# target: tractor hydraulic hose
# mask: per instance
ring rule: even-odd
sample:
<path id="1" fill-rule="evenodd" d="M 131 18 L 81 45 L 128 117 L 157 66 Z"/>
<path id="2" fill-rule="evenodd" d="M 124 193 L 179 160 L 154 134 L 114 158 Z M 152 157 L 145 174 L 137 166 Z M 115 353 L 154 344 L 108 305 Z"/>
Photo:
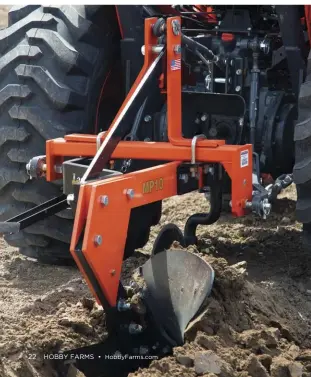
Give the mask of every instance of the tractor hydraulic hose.
<path id="1" fill-rule="evenodd" d="M 187 36 L 183 34 L 182 35 L 182 42 L 186 48 L 195 53 L 200 52 L 206 57 L 206 59 L 211 61 L 216 64 L 219 68 L 223 70 L 225 66 L 223 60 L 218 56 L 213 53 L 210 49 L 198 42 Z"/>
<path id="2" fill-rule="evenodd" d="M 189 217 L 185 225 L 184 232 L 185 245 L 197 244 L 196 230 L 198 225 L 210 225 L 216 222 L 219 218 L 221 213 L 222 207 L 222 187 L 219 181 L 216 181 L 210 188 L 210 211 L 207 213 L 197 213 Z"/>

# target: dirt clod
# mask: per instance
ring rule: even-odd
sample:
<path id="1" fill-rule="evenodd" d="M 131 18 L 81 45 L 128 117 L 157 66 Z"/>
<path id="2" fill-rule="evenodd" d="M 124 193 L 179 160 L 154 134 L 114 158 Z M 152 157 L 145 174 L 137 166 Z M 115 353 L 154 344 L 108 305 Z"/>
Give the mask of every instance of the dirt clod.
<path id="1" fill-rule="evenodd" d="M 223 360 L 212 351 L 202 351 L 204 352 L 199 352 L 195 355 L 194 362 L 194 366 L 196 374 L 201 375 L 208 373 L 213 373 L 220 377 L 229 377 L 233 375 L 233 371 L 230 365 Z"/>
<path id="2" fill-rule="evenodd" d="M 248 372 L 251 377 L 269 377 L 268 371 L 258 359 L 254 354 L 250 355 L 246 363 L 246 368 Z"/>

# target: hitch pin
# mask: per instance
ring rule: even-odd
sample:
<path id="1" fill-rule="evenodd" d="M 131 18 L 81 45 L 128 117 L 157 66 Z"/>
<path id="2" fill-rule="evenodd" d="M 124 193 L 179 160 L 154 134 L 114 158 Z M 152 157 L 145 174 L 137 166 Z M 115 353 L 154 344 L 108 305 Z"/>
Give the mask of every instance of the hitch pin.
<path id="1" fill-rule="evenodd" d="M 164 45 L 160 44 L 162 45 L 154 45 L 151 47 L 151 51 L 156 54 L 160 54 L 164 47 Z M 145 55 L 146 48 L 144 44 L 141 48 L 141 52 L 144 57 Z"/>

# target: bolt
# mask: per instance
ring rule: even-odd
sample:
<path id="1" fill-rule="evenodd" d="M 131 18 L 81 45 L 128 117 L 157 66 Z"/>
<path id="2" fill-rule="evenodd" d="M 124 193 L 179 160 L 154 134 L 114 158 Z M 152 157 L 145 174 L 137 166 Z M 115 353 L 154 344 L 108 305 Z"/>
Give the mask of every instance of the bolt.
<path id="1" fill-rule="evenodd" d="M 252 208 L 252 202 L 248 201 L 246 201 L 245 204 L 245 208 L 250 209 Z"/>
<path id="2" fill-rule="evenodd" d="M 70 194 L 68 195 L 67 196 L 67 202 L 69 206 L 74 200 L 74 194 Z"/>
<path id="3" fill-rule="evenodd" d="M 63 170 L 62 165 L 60 164 L 58 164 L 54 166 L 54 171 L 57 173 L 62 174 Z"/>
<path id="4" fill-rule="evenodd" d="M 172 27 L 173 33 L 176 37 L 177 36 L 180 34 L 180 24 L 178 20 L 173 20 L 172 23 Z"/>
<path id="5" fill-rule="evenodd" d="M 144 142 L 150 142 L 152 140 L 148 137 L 144 139 Z"/>
<path id="6" fill-rule="evenodd" d="M 209 133 L 210 136 L 212 137 L 216 137 L 217 135 L 217 129 L 215 127 L 211 127 L 213 128 L 210 128 Z"/>
<path id="7" fill-rule="evenodd" d="M 201 121 L 204 122 L 206 121 L 208 117 L 207 114 L 203 114 L 201 117 Z"/>
<path id="8" fill-rule="evenodd" d="M 129 302 L 128 304 L 125 300 L 119 300 L 117 303 L 117 310 L 120 312 L 130 310 L 131 306 Z"/>
<path id="9" fill-rule="evenodd" d="M 147 346 L 140 346 L 139 350 L 139 354 L 142 355 L 147 355 L 149 352 L 149 347 Z"/>
<path id="10" fill-rule="evenodd" d="M 271 210 L 271 204 L 267 198 L 265 198 L 265 200 L 264 198 L 262 202 L 262 206 L 264 217 L 265 218 L 268 214 L 269 216 L 269 214 Z"/>
<path id="11" fill-rule="evenodd" d="M 142 332 L 143 330 L 142 326 L 138 324 L 134 323 L 131 323 L 128 328 L 129 333 L 135 335 L 133 334 L 138 334 Z"/>
<path id="12" fill-rule="evenodd" d="M 243 181 L 243 185 L 245 186 L 247 182 L 247 180 L 245 178 Z"/>
<path id="13" fill-rule="evenodd" d="M 174 47 L 174 51 L 176 54 L 180 54 L 181 52 L 181 45 L 175 45 Z"/>
<path id="14" fill-rule="evenodd" d="M 126 195 L 127 195 L 129 199 L 133 199 L 135 194 L 135 193 L 134 189 L 127 189 L 126 191 Z"/>
<path id="15" fill-rule="evenodd" d="M 241 69 L 237 69 L 236 72 L 237 75 L 241 75 L 242 74 L 242 70 Z"/>
<path id="16" fill-rule="evenodd" d="M 114 270 L 113 268 L 111 271 L 110 269 L 110 274 L 111 276 L 115 276 L 116 272 L 115 268 Z"/>
<path id="17" fill-rule="evenodd" d="M 102 243 L 102 236 L 100 235 L 96 235 L 94 238 L 94 242 L 95 246 L 100 246 Z"/>
<path id="18" fill-rule="evenodd" d="M 235 89 L 236 92 L 239 92 L 241 90 L 241 86 L 236 86 Z"/>
<path id="19" fill-rule="evenodd" d="M 107 195 L 101 195 L 99 199 L 100 199 L 100 203 L 104 206 L 107 206 L 109 202 L 109 199 Z"/>
<path id="20" fill-rule="evenodd" d="M 218 30 L 219 28 L 219 26 L 215 26 L 215 29 Z"/>
<path id="21" fill-rule="evenodd" d="M 151 121 L 152 117 L 149 115 L 147 115 L 144 117 L 144 121 L 147 123 Z"/>
<path id="22" fill-rule="evenodd" d="M 253 29 L 250 27 L 246 29 L 248 30 L 246 31 L 251 31 Z"/>
<path id="23" fill-rule="evenodd" d="M 179 178 L 181 178 L 179 179 L 185 183 L 187 183 L 189 179 L 188 175 L 186 174 L 181 174 Z"/>
<path id="24" fill-rule="evenodd" d="M 234 64 L 234 60 L 231 60 L 230 62 L 230 66 L 233 66 Z"/>

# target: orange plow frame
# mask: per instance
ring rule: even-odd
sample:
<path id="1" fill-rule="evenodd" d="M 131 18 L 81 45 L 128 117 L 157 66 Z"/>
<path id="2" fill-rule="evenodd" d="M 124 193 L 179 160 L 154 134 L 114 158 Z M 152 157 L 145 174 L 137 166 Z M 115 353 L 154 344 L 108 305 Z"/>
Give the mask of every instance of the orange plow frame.
<path id="1" fill-rule="evenodd" d="M 181 35 L 173 32 L 173 22 L 180 22 L 180 17 L 169 17 L 166 24 L 167 42 L 166 59 L 167 65 L 165 70 L 168 116 L 168 142 L 120 141 L 111 156 L 111 159 L 134 159 L 172 161 L 162 165 L 110 178 L 83 182 L 80 185 L 70 250 L 79 268 L 83 274 L 95 297 L 101 302 L 98 292 L 102 292 L 109 305 L 116 306 L 124 249 L 126 240 L 131 209 L 177 195 L 178 166 L 182 163 L 190 163 L 193 156 L 191 145 L 192 140 L 183 138 L 181 120 L 182 104 L 181 97 L 182 89 L 181 70 L 171 70 L 171 61 L 181 57 L 176 46 L 181 46 Z M 252 145 L 226 145 L 224 140 L 201 140 L 195 146 L 195 163 L 218 163 L 222 165 L 230 177 L 232 184 L 231 206 L 233 215 L 240 216 L 245 215 L 247 201 L 252 201 Z M 46 178 L 50 181 L 62 178 L 56 167 L 62 164 L 65 158 L 100 156 L 101 149 L 97 150 L 96 136 L 73 134 L 63 138 L 46 141 Z M 109 129 L 100 139 L 103 144 L 110 133 L 118 124 L 119 119 L 139 84 L 157 56 L 156 50 L 157 38 L 153 35 L 152 28 L 157 19 L 153 18 L 145 20 L 145 64 Z M 77 256 L 77 249 L 82 253 L 96 280 L 97 289 Z M 198 168 L 199 186 L 202 181 L 202 170 Z M 248 163 L 242 165 L 241 160 L 247 153 Z M 105 206 L 101 200 L 104 195 L 108 199 Z"/>

